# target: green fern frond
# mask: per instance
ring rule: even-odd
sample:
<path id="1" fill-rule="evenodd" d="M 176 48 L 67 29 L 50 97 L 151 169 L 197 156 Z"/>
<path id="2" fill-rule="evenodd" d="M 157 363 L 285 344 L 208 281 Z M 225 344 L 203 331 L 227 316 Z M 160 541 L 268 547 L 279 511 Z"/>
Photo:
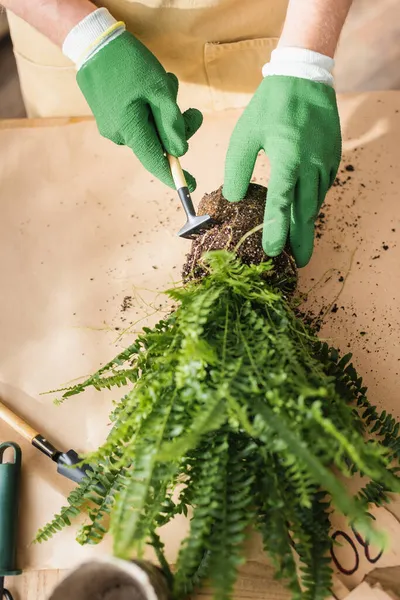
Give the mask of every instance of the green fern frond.
<path id="1" fill-rule="evenodd" d="M 58 514 L 54 516 L 53 520 L 38 531 L 35 539 L 35 543 L 41 543 L 47 540 L 67 526 L 70 526 L 72 521 L 78 516 L 86 503 L 88 494 L 90 495 L 94 484 L 98 483 L 89 476 L 87 476 L 80 482 L 79 486 L 70 493 L 67 499 L 68 505 L 62 508 Z"/>
<path id="2" fill-rule="evenodd" d="M 158 410 L 154 410 L 142 424 L 140 430 L 141 438 L 137 437 L 135 443 L 129 447 L 129 451 L 132 455 L 132 463 L 123 469 L 119 476 L 117 476 L 119 489 L 111 522 L 111 529 L 114 535 L 114 550 L 116 555 L 122 558 L 129 558 L 132 545 L 137 537 L 137 528 L 141 514 L 144 509 L 148 500 L 149 489 L 157 459 L 157 454 L 161 446 L 172 406 L 176 399 L 175 393 L 169 398 L 169 403 L 165 402 L 162 407 L 158 405 Z"/>
<path id="3" fill-rule="evenodd" d="M 101 378 L 100 376 L 107 372 L 120 366 L 137 355 L 140 350 L 140 346 L 137 341 L 131 345 L 102 367 L 94 374 L 83 382 L 66 388 L 61 388 L 57 390 L 53 390 L 53 394 L 64 390 L 64 393 L 61 398 L 55 401 L 56 404 L 60 404 L 67 398 L 82 393 L 87 388 L 92 386 L 96 387 Z"/>
<path id="4" fill-rule="evenodd" d="M 191 479 L 193 515 L 190 524 L 190 534 L 182 543 L 177 560 L 175 580 L 175 593 L 178 598 L 182 598 L 193 590 L 193 580 L 197 575 L 199 566 L 206 552 L 212 552 L 208 545 L 216 515 L 222 510 L 225 499 L 223 494 L 224 490 L 224 482 L 221 476 L 226 470 L 228 458 L 229 445 L 227 432 L 223 430 L 209 438 L 209 445 L 203 457 L 203 464 L 197 473 L 198 477 L 196 480 Z"/>
<path id="5" fill-rule="evenodd" d="M 89 517 L 78 536 L 81 543 L 98 543 L 109 530 L 113 534 L 115 553 L 123 557 L 142 553 L 146 544 L 153 546 L 161 567 L 172 582 L 159 529 L 177 515 L 192 514 L 189 534 L 181 544 L 174 579 L 174 595 L 181 598 L 210 578 L 217 600 L 226 600 L 231 596 L 238 568 L 243 559 L 243 543 L 248 526 L 255 526 L 262 535 L 265 550 L 272 558 L 278 575 L 287 583 L 295 600 L 321 600 L 330 594 L 331 572 L 329 561 L 329 518 L 332 504 L 371 541 L 378 538 L 368 514 L 369 504 L 381 505 L 400 489 L 400 425 L 392 416 L 371 405 L 366 396 L 367 391 L 348 354 L 344 356 L 317 339 L 299 319 L 282 293 L 271 288 L 265 275 L 271 271 L 271 264 L 245 266 L 230 253 L 219 251 L 203 257 L 208 276 L 167 293 L 180 306 L 153 328 L 144 328 L 135 343 L 85 381 L 64 391 L 64 398 L 83 392 L 88 386 L 97 389 L 127 387 L 112 411 L 112 429 L 103 445 L 85 459 L 94 470 L 69 497 L 68 504 L 54 520 L 37 534 L 38 542 L 47 539 L 81 512 Z M 350 496 L 332 466 L 346 478 L 359 471 L 366 479 L 365 485 L 355 497 Z"/>
<path id="6" fill-rule="evenodd" d="M 255 444 L 240 437 L 230 436 L 228 440 L 228 453 L 225 471 L 220 473 L 220 478 L 222 486 L 221 495 L 222 504 L 219 510 L 215 515 L 214 522 L 207 546 L 210 553 L 210 565 L 208 575 L 215 591 L 216 597 L 222 600 L 230 599 L 237 576 L 238 567 L 246 561 L 243 555 L 243 545 L 248 527 L 255 522 L 255 510 L 252 490 L 255 479 L 255 475 L 248 461 L 250 455 L 254 452 Z"/>
<path id="7" fill-rule="evenodd" d="M 288 492 L 285 472 L 276 457 L 263 450 L 254 454 L 253 458 L 257 475 L 253 486 L 253 490 L 257 511 L 257 520 L 256 527 L 262 537 L 264 549 L 271 559 L 276 571 L 275 577 L 284 581 L 291 591 L 293 600 L 302 600 L 302 594 L 294 554 L 294 546 L 291 536 L 290 523 L 294 520 L 293 504 L 294 498 Z"/>
<path id="8" fill-rule="evenodd" d="M 82 526 L 77 535 L 77 542 L 84 546 L 86 543 L 97 544 L 101 542 L 108 529 L 108 520 L 114 501 L 114 496 L 118 489 L 117 483 L 118 471 L 107 466 L 103 465 L 102 473 L 97 472 L 96 478 L 99 484 L 96 489 L 92 491 L 89 498 L 91 505 L 87 511 L 88 516 L 91 522 Z"/>
<path id="9" fill-rule="evenodd" d="M 329 517 L 330 503 L 326 501 L 325 493 L 316 491 L 310 508 L 299 508 L 296 515 L 296 519 L 292 525 L 292 529 L 294 540 L 294 549 L 298 555 L 301 562 L 300 572 L 303 591 L 302 600 L 323 600 L 331 593 L 332 577 L 332 568 L 330 564 L 330 553 L 331 543 L 330 530 L 331 526 Z"/>

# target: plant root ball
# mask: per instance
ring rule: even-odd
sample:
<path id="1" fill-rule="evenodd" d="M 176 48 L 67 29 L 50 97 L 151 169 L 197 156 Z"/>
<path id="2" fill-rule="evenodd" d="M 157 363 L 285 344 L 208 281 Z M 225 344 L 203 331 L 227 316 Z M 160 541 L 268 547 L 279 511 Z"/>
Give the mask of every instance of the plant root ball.
<path id="1" fill-rule="evenodd" d="M 204 196 L 199 205 L 198 214 L 203 215 L 207 214 L 211 216 L 215 224 L 193 239 L 191 250 L 187 257 L 182 273 L 184 281 L 188 281 L 204 277 L 206 272 L 202 264 L 202 256 L 208 251 L 224 249 L 236 253 L 244 264 L 258 264 L 272 259 L 274 270 L 267 274 L 271 284 L 288 292 L 294 291 L 297 281 L 297 269 L 293 258 L 287 247 L 278 257 L 271 259 L 266 256 L 262 247 L 262 230 L 251 233 L 240 245 L 243 236 L 254 228 L 263 223 L 267 191 L 265 187 L 255 184 L 250 184 L 245 200 L 235 203 L 230 203 L 222 196 L 222 185 L 218 190 Z"/>

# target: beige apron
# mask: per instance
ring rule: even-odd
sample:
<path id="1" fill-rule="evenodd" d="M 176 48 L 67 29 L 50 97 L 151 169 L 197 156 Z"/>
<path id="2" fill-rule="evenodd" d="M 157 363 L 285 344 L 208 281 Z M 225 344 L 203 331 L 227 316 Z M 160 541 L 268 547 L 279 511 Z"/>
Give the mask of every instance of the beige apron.
<path id="1" fill-rule="evenodd" d="M 179 100 L 180 106 L 185 109 L 193 105 L 203 110 L 221 110 L 227 108 L 240 108 L 246 105 L 262 78 L 261 71 L 262 65 L 267 62 L 280 34 L 287 9 L 287 0 L 106 0 L 100 4 L 106 6 L 115 17 L 125 21 L 128 29 L 138 37 L 159 59 L 167 70 L 175 73 L 181 81 Z M 75 81 L 75 69 L 71 62 L 63 56 L 60 50 L 42 35 L 13 14 L 9 14 L 10 26 L 23 94 L 29 117 L 90 115 L 90 110 Z"/>

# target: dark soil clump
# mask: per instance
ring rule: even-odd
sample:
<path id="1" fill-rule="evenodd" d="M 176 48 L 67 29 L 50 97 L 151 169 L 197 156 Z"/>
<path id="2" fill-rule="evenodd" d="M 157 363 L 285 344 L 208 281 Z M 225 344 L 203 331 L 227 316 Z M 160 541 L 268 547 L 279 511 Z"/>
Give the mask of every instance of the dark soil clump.
<path id="1" fill-rule="evenodd" d="M 121 308 L 121 312 L 125 312 L 126 311 L 132 307 L 133 298 L 130 296 L 125 296 L 122 303 Z"/>
<path id="2" fill-rule="evenodd" d="M 201 260 L 203 255 L 208 251 L 224 249 L 235 252 L 244 264 L 258 264 L 270 260 L 266 255 L 262 247 L 262 230 L 253 233 L 240 244 L 244 236 L 254 228 L 263 223 L 267 189 L 257 184 L 250 184 L 246 198 L 239 203 L 230 203 L 222 196 L 222 187 L 216 191 L 205 195 L 199 204 L 198 215 L 210 214 L 215 224 L 200 235 L 195 238 L 182 271 L 184 281 L 187 281 L 200 278 L 207 274 Z M 292 291 L 296 288 L 297 276 L 297 270 L 294 261 L 287 248 L 277 257 L 272 259 L 274 268 L 268 275 L 272 285 L 278 286 L 285 291 Z"/>

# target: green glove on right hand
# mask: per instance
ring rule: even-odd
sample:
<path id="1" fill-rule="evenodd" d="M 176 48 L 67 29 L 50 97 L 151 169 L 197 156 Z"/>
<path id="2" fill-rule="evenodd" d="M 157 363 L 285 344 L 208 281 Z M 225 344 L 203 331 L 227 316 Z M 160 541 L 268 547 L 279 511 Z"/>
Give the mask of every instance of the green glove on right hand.
<path id="1" fill-rule="evenodd" d="M 202 113 L 193 107 L 182 114 L 177 104 L 178 81 L 175 75 L 166 72 L 155 56 L 138 40 L 131 34 L 125 31 L 103 47 L 86 62 L 77 73 L 77 81 L 95 117 L 100 134 L 118 144 L 130 147 L 146 169 L 168 186 L 174 189 L 174 185 L 165 151 L 178 158 L 188 151 L 187 140 L 198 130 L 202 123 Z M 193 191 L 196 186 L 195 180 L 189 173 L 185 172 L 189 190 Z"/>
<path id="2" fill-rule="evenodd" d="M 298 77 L 273 75 L 264 79 L 239 120 L 232 135 L 226 159 L 223 194 L 229 201 L 239 201 L 245 197 L 259 151 L 264 150 L 270 161 L 271 173 L 268 188 L 263 234 L 263 249 L 269 257 L 277 256 L 284 249 L 288 235 L 293 254 L 299 267 L 305 266 L 311 258 L 314 239 L 314 224 L 326 194 L 335 179 L 341 158 L 341 132 L 335 92 L 331 86 Z"/>

